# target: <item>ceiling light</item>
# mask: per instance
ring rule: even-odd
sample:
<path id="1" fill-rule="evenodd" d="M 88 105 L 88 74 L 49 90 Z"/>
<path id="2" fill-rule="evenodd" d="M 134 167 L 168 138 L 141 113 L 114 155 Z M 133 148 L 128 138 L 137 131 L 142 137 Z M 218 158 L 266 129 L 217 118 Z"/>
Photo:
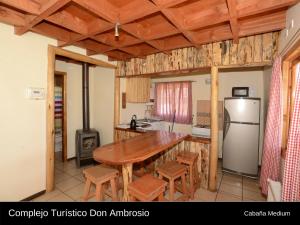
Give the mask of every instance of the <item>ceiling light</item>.
<path id="1" fill-rule="evenodd" d="M 120 24 L 118 21 L 115 25 L 115 37 L 119 37 L 119 28 Z"/>

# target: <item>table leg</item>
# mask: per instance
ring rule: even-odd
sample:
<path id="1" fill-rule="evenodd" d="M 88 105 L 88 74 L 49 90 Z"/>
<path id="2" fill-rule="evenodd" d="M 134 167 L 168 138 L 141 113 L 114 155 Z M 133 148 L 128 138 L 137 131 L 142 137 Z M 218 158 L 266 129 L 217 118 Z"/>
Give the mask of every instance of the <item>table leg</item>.
<path id="1" fill-rule="evenodd" d="M 128 184 L 132 182 L 132 164 L 126 164 L 122 165 L 123 185 L 124 183 L 123 190 L 123 197 L 122 201 L 130 201 L 128 190 Z"/>

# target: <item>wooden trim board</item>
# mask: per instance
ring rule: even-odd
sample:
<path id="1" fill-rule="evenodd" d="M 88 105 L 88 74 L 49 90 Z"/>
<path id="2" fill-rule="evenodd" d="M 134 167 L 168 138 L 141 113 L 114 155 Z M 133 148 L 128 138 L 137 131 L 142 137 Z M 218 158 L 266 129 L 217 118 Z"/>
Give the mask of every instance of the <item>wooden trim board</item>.
<path id="1" fill-rule="evenodd" d="M 55 63 L 55 56 L 58 55 L 72 59 L 81 62 L 86 62 L 90 64 L 106 68 L 115 69 L 116 67 L 115 65 L 83 55 L 66 50 L 50 45 L 48 47 L 48 51 L 47 88 L 46 113 L 46 119 L 47 117 L 46 126 L 46 142 L 47 146 L 46 151 L 46 191 L 49 192 L 54 189 L 54 158 L 55 160 L 54 153 L 54 111 L 55 107 L 54 102 L 54 85 Z"/>

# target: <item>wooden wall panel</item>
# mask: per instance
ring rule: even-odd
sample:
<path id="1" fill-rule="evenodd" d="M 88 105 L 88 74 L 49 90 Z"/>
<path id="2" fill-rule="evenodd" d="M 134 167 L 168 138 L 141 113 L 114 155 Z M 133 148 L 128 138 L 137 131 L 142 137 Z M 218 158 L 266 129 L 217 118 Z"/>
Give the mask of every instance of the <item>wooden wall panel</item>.
<path id="1" fill-rule="evenodd" d="M 127 76 L 158 73 L 169 71 L 174 71 L 210 67 L 211 65 L 222 66 L 231 66 L 256 65 L 260 64 L 262 66 L 271 64 L 274 57 L 278 50 L 278 44 L 279 32 L 272 32 L 268 33 L 240 38 L 238 44 L 234 44 L 231 39 L 219 42 L 202 45 L 197 48 L 193 47 L 178 49 L 170 51 L 170 54 L 160 53 L 149 55 L 142 59 L 138 58 L 134 58 L 126 62 L 119 62 L 118 64 L 120 71 L 120 76 Z"/>

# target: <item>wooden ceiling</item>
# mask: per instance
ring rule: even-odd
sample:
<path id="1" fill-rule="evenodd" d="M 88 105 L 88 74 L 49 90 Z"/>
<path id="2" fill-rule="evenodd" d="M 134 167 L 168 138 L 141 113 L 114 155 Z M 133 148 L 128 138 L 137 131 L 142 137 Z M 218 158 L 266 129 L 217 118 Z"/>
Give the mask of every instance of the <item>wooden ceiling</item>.
<path id="1" fill-rule="evenodd" d="M 86 49 L 88 55 L 103 54 L 114 60 L 125 60 L 135 57 L 140 57 L 159 52 L 170 54 L 170 50 L 180 48 L 192 46 L 197 47 L 206 43 L 231 39 L 236 43 L 239 37 L 279 30 L 285 28 L 286 9 L 300 1 L 296 0 L 72 0 L 0 0 L 0 22 L 8 23 L 15 26 L 15 34 L 20 35 L 30 31 L 57 39 L 60 47 L 74 45 Z M 120 23 L 119 38 L 115 37 L 115 25 L 118 21 Z"/>

